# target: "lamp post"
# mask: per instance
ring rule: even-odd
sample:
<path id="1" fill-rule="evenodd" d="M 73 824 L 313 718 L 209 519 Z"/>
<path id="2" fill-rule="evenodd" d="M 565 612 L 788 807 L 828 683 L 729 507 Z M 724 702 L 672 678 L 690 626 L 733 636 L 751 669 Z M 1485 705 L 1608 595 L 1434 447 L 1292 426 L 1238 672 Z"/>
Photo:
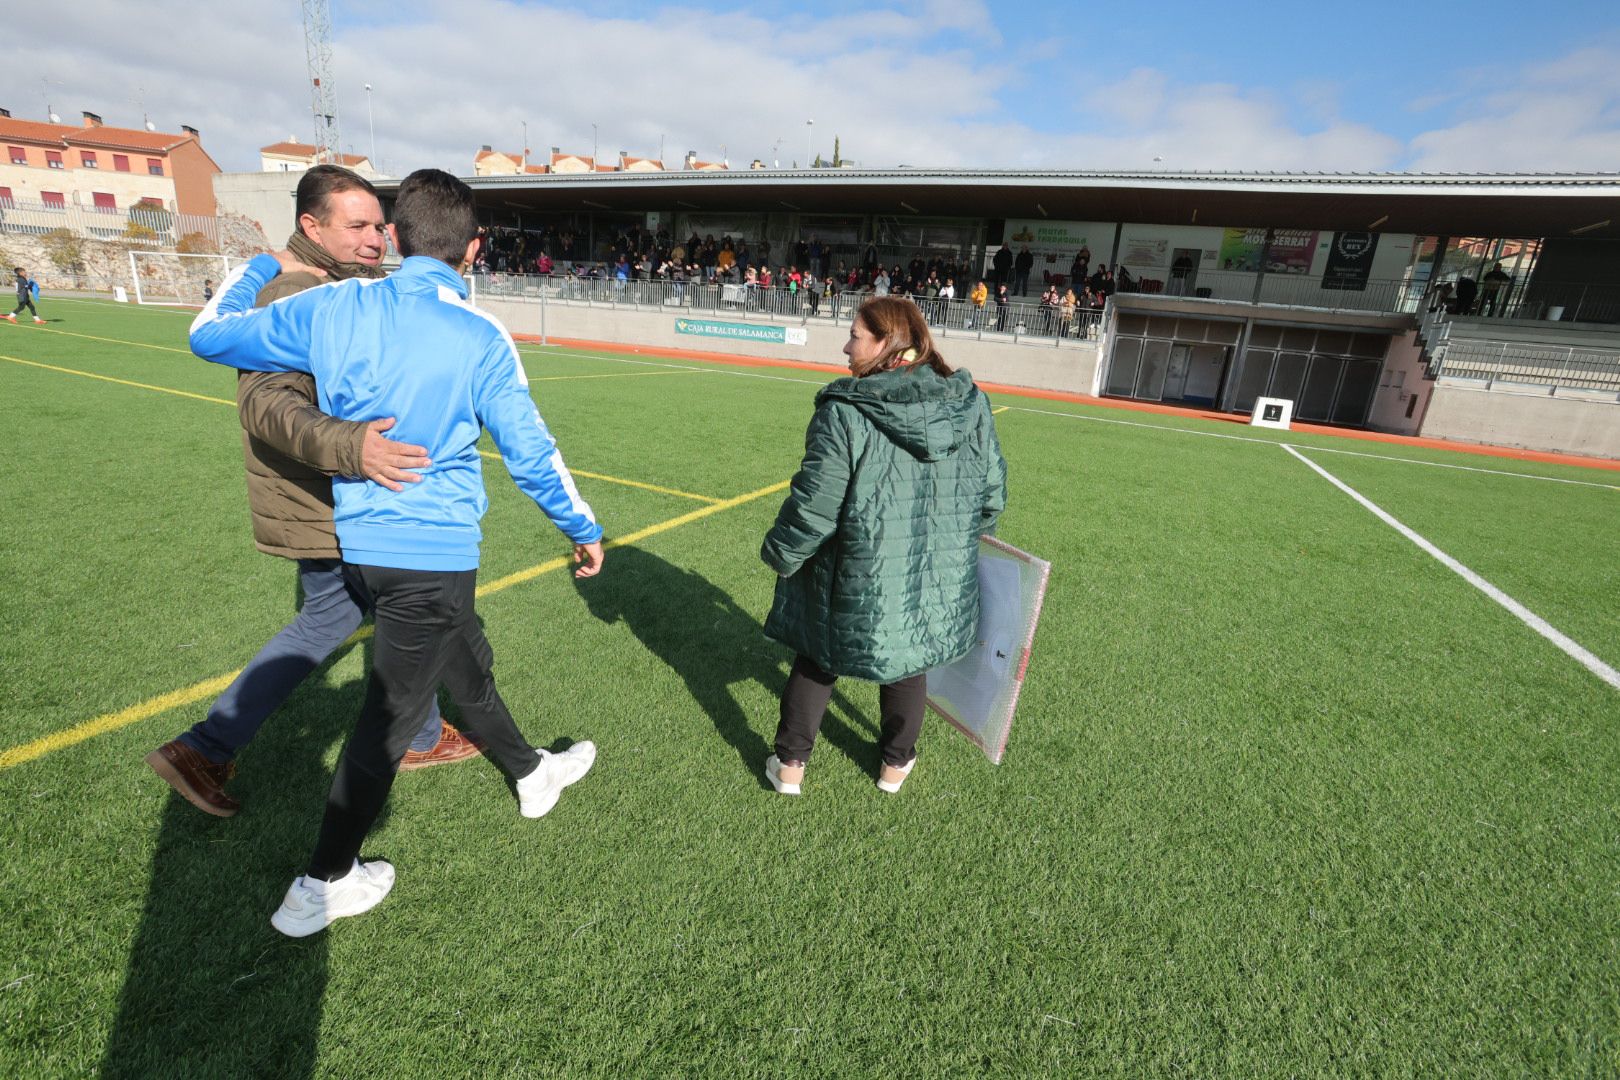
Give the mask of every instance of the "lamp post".
<path id="1" fill-rule="evenodd" d="M 814 119 L 807 119 L 807 140 L 806 169 L 811 168 L 811 156 L 813 141 L 813 131 Z"/>
<path id="2" fill-rule="evenodd" d="M 595 172 L 597 167 L 598 143 L 598 124 L 592 123 L 593 136 L 592 171 Z"/>
<path id="3" fill-rule="evenodd" d="M 370 162 L 373 170 L 379 169 L 376 156 L 374 123 L 372 105 L 372 86 L 368 81 L 363 85 L 367 96 L 368 116 L 368 127 L 370 134 Z"/>

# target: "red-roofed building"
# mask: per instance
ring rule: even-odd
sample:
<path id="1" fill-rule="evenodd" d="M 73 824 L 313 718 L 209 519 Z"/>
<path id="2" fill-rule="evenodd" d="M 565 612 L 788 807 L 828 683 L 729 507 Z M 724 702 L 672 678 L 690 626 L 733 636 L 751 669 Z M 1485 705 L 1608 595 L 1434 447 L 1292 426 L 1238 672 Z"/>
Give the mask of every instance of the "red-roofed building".
<path id="1" fill-rule="evenodd" d="M 262 172 L 305 172 L 316 164 L 317 147 L 299 142 L 289 136 L 288 140 L 260 148 Z M 367 156 L 343 153 L 340 164 L 360 175 L 369 178 L 377 178 L 381 175 Z"/>
<path id="2" fill-rule="evenodd" d="M 617 164 L 598 161 L 588 155 L 565 154 L 554 146 L 545 163 L 525 162 L 523 155 L 494 150 L 486 144 L 474 156 L 474 176 L 501 176 L 531 174 L 575 174 L 595 172 L 659 172 L 664 170 L 663 163 L 657 159 L 633 157 L 621 152 Z"/>
<path id="3" fill-rule="evenodd" d="M 212 179 L 221 169 L 201 146 L 197 129 L 186 127 L 178 134 L 106 126 L 99 115 L 85 111 L 82 127 L 20 120 L 0 109 L 0 143 L 6 147 L 6 156 L 0 160 L 0 200 L 12 204 L 41 204 L 46 208 L 76 206 L 89 210 L 121 213 L 142 202 L 158 204 L 171 212 L 212 217 L 217 212 Z"/>

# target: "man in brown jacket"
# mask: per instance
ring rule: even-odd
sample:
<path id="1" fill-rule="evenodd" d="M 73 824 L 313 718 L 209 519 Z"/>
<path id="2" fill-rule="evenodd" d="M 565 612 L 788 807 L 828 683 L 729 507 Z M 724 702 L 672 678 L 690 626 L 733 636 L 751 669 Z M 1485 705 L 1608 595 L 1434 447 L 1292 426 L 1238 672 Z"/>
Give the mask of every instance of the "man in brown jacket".
<path id="1" fill-rule="evenodd" d="M 415 471 L 430 464 L 422 447 L 390 441 L 383 434 L 395 424 L 392 418 L 362 423 L 336 420 L 318 410 L 314 379 L 304 373 L 240 373 L 237 396 L 243 435 L 255 543 L 260 551 L 297 561 L 302 602 L 297 617 L 266 644 L 213 705 L 204 721 L 149 754 L 145 761 L 181 795 L 207 813 L 228 818 L 241 805 L 224 791 L 236 753 L 252 739 L 265 719 L 359 627 L 368 603 L 345 583 L 333 520 L 332 475 L 363 477 L 396 490 L 421 478 Z M 257 307 L 330 280 L 383 276 L 380 266 L 385 249 L 383 211 L 373 188 L 362 177 L 336 166 L 319 165 L 304 174 L 297 188 L 297 229 L 287 247 L 306 264 L 323 272 L 280 274 L 256 296 Z M 475 757 L 478 747 L 441 719 L 435 700 L 400 768 L 418 768 Z"/>

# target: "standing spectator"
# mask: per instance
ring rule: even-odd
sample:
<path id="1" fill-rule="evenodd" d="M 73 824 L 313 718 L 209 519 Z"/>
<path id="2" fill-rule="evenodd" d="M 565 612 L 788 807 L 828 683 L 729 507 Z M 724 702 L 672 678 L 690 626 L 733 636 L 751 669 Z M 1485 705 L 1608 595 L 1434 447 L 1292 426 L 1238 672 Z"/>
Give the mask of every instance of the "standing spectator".
<path id="1" fill-rule="evenodd" d="M 1186 294 L 1187 283 L 1193 269 L 1192 259 L 1184 253 L 1174 260 L 1171 269 L 1171 295 L 1182 296 Z"/>
<path id="2" fill-rule="evenodd" d="M 1069 287 L 1065 291 L 1059 303 L 1059 332 L 1061 336 L 1067 337 L 1072 333 L 1073 321 L 1077 305 L 1077 298 L 1073 288 Z"/>
<path id="3" fill-rule="evenodd" d="M 1465 275 L 1459 275 L 1456 282 L 1456 315 L 1468 315 L 1472 313 L 1478 292 L 1478 283 L 1473 277 Z"/>
<path id="4" fill-rule="evenodd" d="M 34 323 L 41 324 L 45 322 L 39 315 L 34 301 L 38 294 L 38 286 L 29 276 L 25 268 L 15 266 L 17 306 L 13 312 L 4 317 L 9 321 L 16 324 L 18 315 L 26 308 L 32 315 Z"/>
<path id="5" fill-rule="evenodd" d="M 984 326 L 986 308 L 989 295 L 989 291 L 986 281 L 981 278 L 974 285 L 969 295 L 969 299 L 972 306 L 969 319 L 969 328 L 978 328 Z"/>
<path id="6" fill-rule="evenodd" d="M 956 296 L 954 278 L 947 277 L 938 294 L 942 321 L 949 328 L 951 313 Z"/>
<path id="7" fill-rule="evenodd" d="M 1082 284 L 1088 276 L 1091 254 L 1088 247 L 1082 246 L 1075 256 L 1071 264 L 1069 277 L 1071 284 L 1078 285 Z"/>
<path id="8" fill-rule="evenodd" d="M 825 260 L 826 249 L 819 240 L 818 235 L 812 234 L 807 249 L 808 263 L 812 277 L 819 280 L 825 276 L 826 269 Z"/>
<path id="9" fill-rule="evenodd" d="M 995 300 L 997 311 L 996 330 L 1001 332 L 1005 330 L 1010 303 L 1009 286 L 1004 282 L 997 285 Z"/>
<path id="10" fill-rule="evenodd" d="M 1034 258 L 1027 244 L 1021 245 L 1021 249 L 1014 262 L 1015 283 L 1014 290 L 1019 296 L 1027 295 L 1029 279 L 1034 263 Z"/>
<path id="11" fill-rule="evenodd" d="M 1041 334 L 1050 336 L 1055 330 L 1056 318 L 1059 301 L 1055 285 L 1047 285 L 1040 299 L 1041 313 Z"/>
<path id="12" fill-rule="evenodd" d="M 1492 316 L 1496 314 L 1499 301 L 1503 301 L 1503 311 L 1506 312 L 1504 290 L 1511 290 L 1512 277 L 1504 271 L 1501 262 L 1497 262 L 1492 270 L 1483 276 L 1483 301 L 1482 308 L 1485 315 Z"/>
<path id="13" fill-rule="evenodd" d="M 993 256 L 993 263 L 995 280 L 998 285 L 1003 285 L 1010 282 L 1013 262 L 1013 256 L 1008 244 L 1004 240 L 1000 247 Z"/>
<path id="14" fill-rule="evenodd" d="M 880 683 L 879 790 L 897 793 L 914 767 L 926 701 L 926 672 L 972 650 L 979 621 L 978 545 L 981 534 L 992 531 L 1006 501 L 1006 469 L 988 402 L 966 371 L 954 371 L 944 363 L 917 308 L 894 299 L 874 299 L 856 313 L 845 348 L 852 377 L 835 380 L 817 394 L 802 464 L 760 554 L 779 578 L 764 632 L 796 655 L 781 702 L 774 752 L 765 762 L 765 775 L 778 794 L 797 795 L 836 679 L 846 676 Z"/>
<path id="15" fill-rule="evenodd" d="M 887 272 L 880 265 L 873 280 L 873 292 L 875 296 L 886 296 L 890 293 L 891 281 Z"/>

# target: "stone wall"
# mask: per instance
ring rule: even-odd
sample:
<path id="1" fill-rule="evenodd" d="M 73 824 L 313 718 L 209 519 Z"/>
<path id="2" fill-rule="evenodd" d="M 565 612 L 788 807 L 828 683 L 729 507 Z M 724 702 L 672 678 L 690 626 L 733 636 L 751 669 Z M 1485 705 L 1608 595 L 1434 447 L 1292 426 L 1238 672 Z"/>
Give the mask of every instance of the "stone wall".
<path id="1" fill-rule="evenodd" d="M 8 274 L 13 267 L 22 266 L 47 290 L 82 290 L 111 293 L 115 287 L 131 287 L 129 252 L 161 250 L 148 245 L 83 238 L 61 229 L 41 235 L 22 233 L 0 233 L 0 267 Z M 234 258 L 245 258 L 271 247 L 258 224 L 241 215 L 225 214 L 217 218 L 221 252 Z"/>

